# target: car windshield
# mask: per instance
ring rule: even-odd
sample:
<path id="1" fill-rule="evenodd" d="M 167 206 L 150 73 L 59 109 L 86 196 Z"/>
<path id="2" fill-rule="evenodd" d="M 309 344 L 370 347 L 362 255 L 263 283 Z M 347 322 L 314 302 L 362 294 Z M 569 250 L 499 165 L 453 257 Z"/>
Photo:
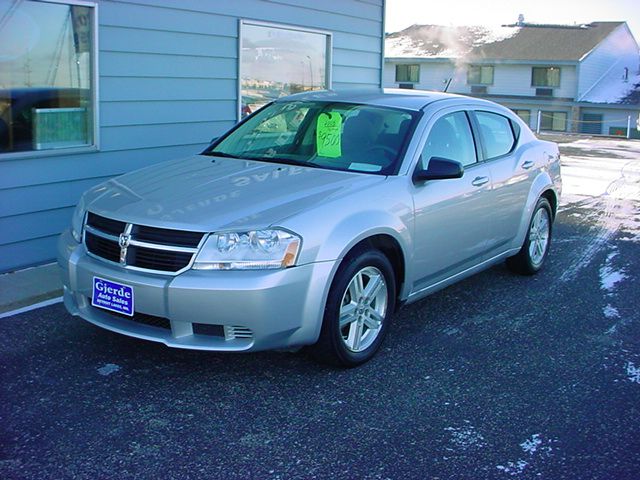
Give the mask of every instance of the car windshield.
<path id="1" fill-rule="evenodd" d="M 397 172 L 399 159 L 417 112 L 359 104 L 309 101 L 275 102 L 260 110 L 207 150 L 204 154 L 331 169 L 387 175 Z"/>

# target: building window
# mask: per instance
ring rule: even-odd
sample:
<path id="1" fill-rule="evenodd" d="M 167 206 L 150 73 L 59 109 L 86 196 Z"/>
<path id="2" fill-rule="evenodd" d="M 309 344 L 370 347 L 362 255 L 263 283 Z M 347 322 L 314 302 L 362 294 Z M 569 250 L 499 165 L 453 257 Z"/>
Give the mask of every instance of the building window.
<path id="1" fill-rule="evenodd" d="M 532 87 L 560 87 L 560 68 L 552 67 L 532 67 Z"/>
<path id="2" fill-rule="evenodd" d="M 550 131 L 567 131 L 567 112 L 559 112 L 541 111 L 541 130 Z"/>
<path id="3" fill-rule="evenodd" d="M 93 5 L 83 2 L 53 3 L 26 0 L 9 4 L 5 8 L 0 8 L 0 154 L 94 146 L 95 131 L 94 40 L 95 10 Z"/>
<path id="4" fill-rule="evenodd" d="M 326 89 L 330 88 L 330 70 L 331 34 L 324 32 L 304 30 L 293 27 L 256 22 L 242 21 L 240 38 L 241 48 L 240 97 L 240 119 L 252 113 L 264 105 L 282 96 L 306 91 Z"/>
<path id="5" fill-rule="evenodd" d="M 514 113 L 519 117 L 529 126 L 531 126 L 531 112 L 530 110 L 514 109 Z"/>
<path id="6" fill-rule="evenodd" d="M 420 66 L 416 64 L 397 64 L 396 67 L 396 82 L 409 82 L 418 83 L 420 80 Z"/>
<path id="7" fill-rule="evenodd" d="M 494 67 L 492 66 L 471 65 L 468 67 L 467 78 L 467 83 L 470 85 L 492 85 L 494 81 Z"/>

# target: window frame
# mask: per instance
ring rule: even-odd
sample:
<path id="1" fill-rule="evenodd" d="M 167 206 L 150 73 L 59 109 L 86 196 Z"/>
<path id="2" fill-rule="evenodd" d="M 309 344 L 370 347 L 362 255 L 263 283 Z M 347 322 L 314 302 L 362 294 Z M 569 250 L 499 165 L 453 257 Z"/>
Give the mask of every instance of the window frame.
<path id="1" fill-rule="evenodd" d="M 517 132 L 514 126 L 514 120 L 502 112 L 498 112 L 482 109 L 469 110 L 473 130 L 474 129 L 476 137 L 480 146 L 481 158 L 478 163 L 491 162 L 501 159 L 510 155 L 514 152 L 518 145 L 520 138 L 520 132 Z M 487 113 L 503 117 L 507 120 L 512 133 L 513 143 L 509 151 L 499 156 L 493 157 L 488 157 L 484 139 L 482 137 L 482 133 L 479 121 L 475 112 Z"/>
<path id="2" fill-rule="evenodd" d="M 359 107 L 371 107 L 401 112 L 408 114 L 412 117 L 411 123 L 405 134 L 403 142 L 398 151 L 397 157 L 394 161 L 394 168 L 384 173 L 374 172 L 359 172 L 362 173 L 378 174 L 385 176 L 394 176 L 399 174 L 403 167 L 411 144 L 416 131 L 419 130 L 424 113 L 422 110 L 416 110 L 393 106 L 380 106 L 354 101 L 335 101 L 326 99 L 322 100 L 316 100 L 309 99 L 301 101 L 317 102 L 328 105 L 349 105 Z M 262 111 L 262 110 L 275 104 L 287 104 L 295 101 L 277 99 L 266 104 L 260 109 L 245 117 L 222 135 L 214 139 L 199 155 L 210 155 L 217 146 L 239 129 L 255 115 Z M 337 168 L 336 171 L 342 171 Z"/>
<path id="3" fill-rule="evenodd" d="M 513 113 L 528 126 L 531 128 L 532 109 L 521 109 L 515 108 L 511 110 L 513 111 Z M 528 121 L 526 121 L 517 113 L 519 112 L 527 112 L 528 116 Z"/>
<path id="4" fill-rule="evenodd" d="M 561 87 L 562 79 L 562 68 L 558 66 L 554 66 L 550 65 L 551 66 L 533 66 L 531 70 L 531 87 L 536 88 L 548 88 L 552 89 Z M 558 71 L 558 85 L 540 84 L 536 84 L 534 80 L 535 78 L 535 73 L 534 73 L 536 69 L 540 70 L 545 69 L 543 70 L 548 70 L 552 69 Z"/>
<path id="5" fill-rule="evenodd" d="M 395 65 L 395 83 L 408 83 L 415 84 L 420 83 L 421 68 L 419 63 L 399 63 Z M 402 67 L 400 66 L 407 67 L 407 73 L 409 73 L 409 67 L 417 67 L 417 78 L 415 81 L 410 79 L 404 80 L 398 80 L 398 67 Z"/>
<path id="6" fill-rule="evenodd" d="M 418 150 L 417 162 L 414 168 L 414 172 L 419 169 L 424 168 L 425 159 L 423 158 L 423 154 L 428 141 L 433 129 L 437 122 L 448 116 L 460 113 L 464 114 L 468 125 L 472 140 L 475 160 L 470 164 L 463 167 L 464 171 L 474 168 L 483 162 L 483 154 L 482 147 L 475 128 L 470 110 L 466 108 L 458 108 L 456 109 L 448 110 L 436 117 L 425 130 L 421 139 Z"/>
<path id="7" fill-rule="evenodd" d="M 254 26 L 272 28 L 307 33 L 326 35 L 325 72 L 325 81 L 327 90 L 332 89 L 332 65 L 333 33 L 329 31 L 304 27 L 303 26 L 280 23 L 259 21 L 245 18 L 239 18 L 238 23 L 239 32 L 237 46 L 238 46 L 237 87 L 237 115 L 236 122 L 243 120 L 242 113 L 242 48 L 245 32 L 244 26 Z M 265 106 L 273 102 L 268 102 Z"/>
<path id="8" fill-rule="evenodd" d="M 569 112 L 564 111 L 552 110 L 540 110 L 541 113 L 540 128 L 541 131 L 562 132 L 567 132 L 569 124 Z M 556 114 L 562 114 L 566 116 L 564 122 L 565 126 L 564 130 L 557 130 L 553 129 L 553 121 Z M 544 119 L 545 115 L 549 116 L 547 115 L 551 114 L 551 119 L 552 129 L 543 129 L 542 126 Z"/>
<path id="9" fill-rule="evenodd" d="M 494 85 L 495 77 L 495 65 L 471 64 L 467 66 L 467 85 L 476 86 L 476 85 L 485 86 L 490 86 Z M 491 68 L 491 81 L 487 83 L 482 81 L 482 68 Z M 479 82 L 470 82 L 471 70 L 473 67 L 479 69 Z"/>
<path id="10" fill-rule="evenodd" d="M 7 160 L 13 160 L 25 158 L 34 158 L 49 157 L 97 152 L 100 151 L 99 98 L 99 71 L 98 64 L 99 58 L 98 32 L 99 24 L 98 20 L 99 12 L 99 4 L 97 0 L 30 0 L 40 3 L 45 3 L 92 8 L 92 25 L 91 38 L 92 42 L 91 57 L 91 80 L 90 85 L 91 87 L 92 113 L 90 117 L 92 128 L 92 144 L 73 147 L 15 152 L 0 153 L 0 162 Z"/>

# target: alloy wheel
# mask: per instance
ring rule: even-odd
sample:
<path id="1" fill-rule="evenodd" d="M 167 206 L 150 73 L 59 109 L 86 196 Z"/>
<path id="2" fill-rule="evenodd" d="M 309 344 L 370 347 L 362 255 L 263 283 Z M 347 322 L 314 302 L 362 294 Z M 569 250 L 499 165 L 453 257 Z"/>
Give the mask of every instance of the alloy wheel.
<path id="1" fill-rule="evenodd" d="M 359 270 L 350 281 L 342 298 L 339 315 L 339 325 L 341 337 L 347 349 L 353 352 L 361 352 L 371 346 L 381 331 L 387 308 L 388 298 L 388 290 L 383 273 L 376 267 L 369 266 Z"/>

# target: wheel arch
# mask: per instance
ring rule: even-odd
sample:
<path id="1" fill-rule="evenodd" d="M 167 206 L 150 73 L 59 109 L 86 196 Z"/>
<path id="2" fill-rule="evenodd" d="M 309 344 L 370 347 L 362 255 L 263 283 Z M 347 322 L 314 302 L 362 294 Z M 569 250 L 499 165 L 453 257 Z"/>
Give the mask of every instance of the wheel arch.
<path id="1" fill-rule="evenodd" d="M 532 215 L 539 198 L 543 197 L 547 199 L 551 205 L 552 209 L 553 220 L 555 218 L 558 206 L 558 196 L 554 188 L 553 181 L 547 172 L 542 172 L 534 181 L 529 192 L 526 202 L 517 236 L 513 245 L 514 248 L 519 247 L 523 244 Z"/>
<path id="2" fill-rule="evenodd" d="M 377 250 L 384 254 L 392 265 L 396 287 L 396 305 L 400 304 L 401 295 L 406 277 L 406 262 L 405 255 L 399 242 L 391 235 L 382 233 L 378 233 L 364 238 L 351 247 L 345 254 L 341 261 L 341 265 L 360 252 L 367 250 Z"/>
<path id="3" fill-rule="evenodd" d="M 552 188 L 548 188 L 548 189 L 544 191 L 540 196 L 546 198 L 549 202 L 551 206 L 553 218 L 554 220 L 557 214 L 558 204 L 558 198 L 556 193 Z"/>

